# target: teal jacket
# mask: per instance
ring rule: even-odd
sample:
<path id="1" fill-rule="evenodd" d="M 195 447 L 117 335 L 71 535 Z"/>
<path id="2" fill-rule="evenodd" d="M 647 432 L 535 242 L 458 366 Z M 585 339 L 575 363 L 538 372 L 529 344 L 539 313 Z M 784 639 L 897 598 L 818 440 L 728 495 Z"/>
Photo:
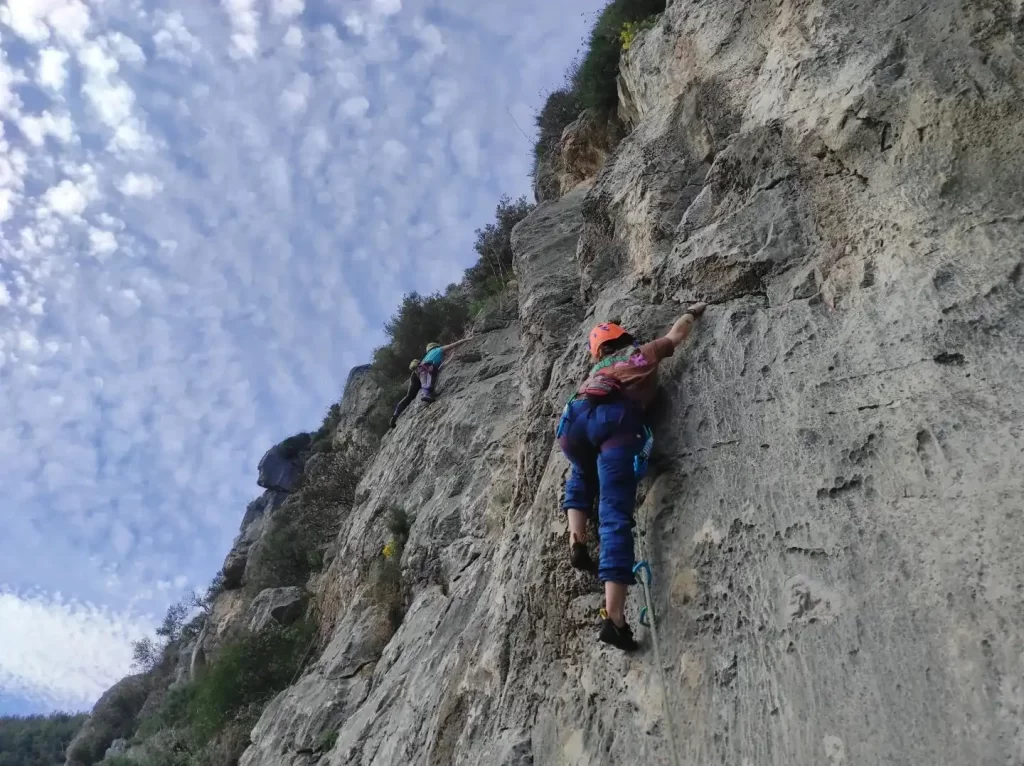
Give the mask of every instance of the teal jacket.
<path id="1" fill-rule="evenodd" d="M 432 349 L 423 357 L 422 362 L 424 364 L 431 364 L 437 368 L 441 365 L 443 357 L 443 350 L 441 347 L 437 347 Z"/>

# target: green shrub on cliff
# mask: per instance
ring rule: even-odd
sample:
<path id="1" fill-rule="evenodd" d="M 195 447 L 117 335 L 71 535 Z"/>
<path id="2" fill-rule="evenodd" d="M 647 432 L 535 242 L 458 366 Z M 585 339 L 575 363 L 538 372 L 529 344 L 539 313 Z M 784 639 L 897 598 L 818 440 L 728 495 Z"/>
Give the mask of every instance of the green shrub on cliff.
<path id="1" fill-rule="evenodd" d="M 160 705 L 140 722 L 135 741 L 147 743 L 142 753 L 130 757 L 121 756 L 105 761 L 103 766 L 220 766 L 235 763 L 249 743 L 249 733 L 268 702 L 279 692 L 288 686 L 309 656 L 309 651 L 317 628 L 312 621 L 302 620 L 288 627 L 274 625 L 258 633 L 245 631 L 221 647 L 212 663 L 195 680 L 168 690 Z"/>
<path id="2" fill-rule="evenodd" d="M 474 248 L 478 256 L 477 262 L 465 271 L 462 281 L 448 286 L 445 290 L 426 297 L 414 292 L 408 294 L 384 327 L 388 342 L 374 351 L 373 370 L 379 384 L 394 397 L 399 398 L 404 382 L 408 377 L 410 360 L 421 358 L 428 342 L 450 343 L 462 336 L 475 317 L 474 307 L 478 310 L 491 297 L 503 294 L 513 285 L 511 233 L 515 225 L 529 214 L 533 207 L 523 196 L 514 200 L 504 195 L 496 206 L 494 222 L 477 230 Z"/>
<path id="3" fill-rule="evenodd" d="M 623 29 L 628 25 L 643 22 L 665 10 L 666 0 L 612 0 L 600 14 L 590 34 L 586 52 L 579 65 L 574 80 L 580 99 L 584 106 L 602 114 L 611 114 L 617 108 L 617 92 L 616 81 L 619 71 L 619 62 L 623 48 Z"/>
<path id="4" fill-rule="evenodd" d="M 584 108 L 583 103 L 577 90 L 571 72 L 564 86 L 552 91 L 547 97 L 543 106 L 535 118 L 538 134 L 534 150 L 535 163 L 542 161 L 555 149 L 565 128 L 576 119 Z"/>
<path id="5" fill-rule="evenodd" d="M 258 633 L 245 633 L 221 649 L 215 660 L 192 686 L 187 708 L 189 725 L 198 743 L 204 744 L 212 739 L 229 724 L 241 720 L 254 723 L 265 705 L 275 694 L 288 686 L 304 659 L 315 632 L 315 625 L 308 621 L 300 621 L 288 627 L 272 626 Z"/>
<path id="6" fill-rule="evenodd" d="M 538 130 L 537 140 L 534 149 L 534 177 L 538 166 L 556 147 L 563 131 L 585 109 L 591 109 L 597 116 L 607 118 L 614 114 L 618 106 L 617 79 L 622 52 L 630 47 L 639 32 L 650 27 L 657 16 L 666 9 L 666 0 L 612 0 L 599 14 L 587 39 L 583 55 L 571 65 L 566 75 L 565 84 L 550 93 L 535 120 Z"/>

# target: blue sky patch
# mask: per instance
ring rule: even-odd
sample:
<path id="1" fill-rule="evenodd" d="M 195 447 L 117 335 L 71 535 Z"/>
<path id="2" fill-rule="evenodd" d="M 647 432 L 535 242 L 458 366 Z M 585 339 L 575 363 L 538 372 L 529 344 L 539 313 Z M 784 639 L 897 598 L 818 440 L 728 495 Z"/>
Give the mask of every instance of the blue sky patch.
<path id="1" fill-rule="evenodd" d="M 541 92 L 559 82 L 600 2 L 529 0 L 494 5 L 468 0 L 362 0 L 344 3 L 256 0 L 174 4 L 123 0 L 8 0 L 0 10 L 0 519 L 0 713 L 85 708 L 130 667 L 132 639 L 148 633 L 167 605 L 190 588 L 204 588 L 223 560 L 249 500 L 256 495 L 256 464 L 268 446 L 297 431 L 315 429 L 354 365 L 366 362 L 383 337 L 381 326 L 407 290 L 431 293 L 456 280 L 474 260 L 473 231 L 491 221 L 499 196 L 528 193 L 531 146 L 515 123 L 531 131 Z"/>

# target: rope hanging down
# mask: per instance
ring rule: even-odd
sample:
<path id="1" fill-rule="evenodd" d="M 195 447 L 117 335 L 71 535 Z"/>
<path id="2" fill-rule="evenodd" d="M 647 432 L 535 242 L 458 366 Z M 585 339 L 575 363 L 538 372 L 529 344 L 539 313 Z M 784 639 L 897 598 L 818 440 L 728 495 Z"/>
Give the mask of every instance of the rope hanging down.
<path id="1" fill-rule="evenodd" d="M 646 560 L 642 560 L 634 566 L 633 571 L 638 577 L 643 588 L 646 606 L 641 609 L 640 618 L 640 624 L 650 628 L 655 659 L 663 692 L 663 714 L 668 735 L 671 761 L 674 766 L 680 766 L 674 727 L 671 716 L 672 706 L 670 702 L 669 686 L 666 681 L 658 640 L 653 602 L 650 590 L 653 579 L 651 568 Z M 646 573 L 645 577 L 640 573 Z"/>

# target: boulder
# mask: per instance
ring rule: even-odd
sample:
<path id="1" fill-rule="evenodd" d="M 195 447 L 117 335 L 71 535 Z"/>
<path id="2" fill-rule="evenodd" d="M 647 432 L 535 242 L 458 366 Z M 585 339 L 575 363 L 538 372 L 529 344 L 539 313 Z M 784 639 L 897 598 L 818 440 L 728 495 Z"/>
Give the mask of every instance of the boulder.
<path id="1" fill-rule="evenodd" d="M 564 195 L 581 184 L 594 180 L 604 165 L 607 158 L 622 138 L 622 128 L 616 119 L 601 116 L 590 110 L 584 110 L 578 118 L 564 129 L 558 148 L 559 157 L 556 169 L 559 186 L 559 194 Z"/>
<path id="2" fill-rule="evenodd" d="M 187 682 L 191 677 L 191 670 L 192 658 L 199 640 L 198 637 L 192 641 L 179 647 L 176 652 L 176 659 L 172 683 L 177 684 L 181 684 Z M 200 629 L 200 637 L 202 632 Z"/>
<path id="3" fill-rule="evenodd" d="M 351 471 L 358 472 L 375 453 L 380 442 L 380 423 L 388 423 L 394 402 L 385 399 L 369 365 L 363 365 L 352 369 L 346 382 L 339 408 L 338 428 L 331 437 L 333 451 L 342 458 Z"/>
<path id="4" fill-rule="evenodd" d="M 193 648 L 190 659 L 189 670 L 189 675 L 190 679 L 195 679 L 202 671 L 206 665 L 206 653 L 205 644 L 209 633 L 205 625 Z"/>
<path id="5" fill-rule="evenodd" d="M 237 588 L 241 586 L 247 563 L 249 550 L 249 545 L 235 547 L 231 550 L 225 560 L 222 571 L 223 579 L 223 587 L 228 590 Z"/>
<path id="6" fill-rule="evenodd" d="M 106 760 L 118 755 L 122 755 L 127 752 L 129 743 L 127 739 L 123 738 L 118 738 L 113 741 L 107 750 L 104 757 Z"/>
<path id="7" fill-rule="evenodd" d="M 253 601 L 248 610 L 246 618 L 250 631 L 259 632 L 272 623 L 284 626 L 290 625 L 302 615 L 305 605 L 305 595 L 303 589 L 295 586 L 289 587 L 266 589 L 260 592 Z"/>
<path id="8" fill-rule="evenodd" d="M 300 434 L 289 438 L 268 450 L 258 464 L 259 477 L 257 482 L 259 486 L 288 493 L 295 491 L 301 478 L 304 461 L 303 452 L 309 445 L 311 438 L 308 434 Z"/>
<path id="9" fill-rule="evenodd" d="M 91 766 L 103 759 L 115 741 L 132 736 L 138 714 L 145 703 L 150 691 L 149 679 L 145 674 L 127 676 L 105 692 L 95 704 L 87 721 L 69 745 L 66 752 L 66 766 Z"/>
<path id="10" fill-rule="evenodd" d="M 214 601 L 189 658 L 189 677 L 194 678 L 199 674 L 224 643 L 230 640 L 246 627 L 247 622 L 246 617 L 249 600 L 243 590 L 224 590 Z"/>
<path id="11" fill-rule="evenodd" d="M 262 522 L 274 512 L 288 497 L 288 493 L 280 490 L 268 489 L 259 497 L 250 502 L 247 507 L 239 528 L 239 534 L 245 539 L 251 542 L 257 538 L 262 528 Z"/>

